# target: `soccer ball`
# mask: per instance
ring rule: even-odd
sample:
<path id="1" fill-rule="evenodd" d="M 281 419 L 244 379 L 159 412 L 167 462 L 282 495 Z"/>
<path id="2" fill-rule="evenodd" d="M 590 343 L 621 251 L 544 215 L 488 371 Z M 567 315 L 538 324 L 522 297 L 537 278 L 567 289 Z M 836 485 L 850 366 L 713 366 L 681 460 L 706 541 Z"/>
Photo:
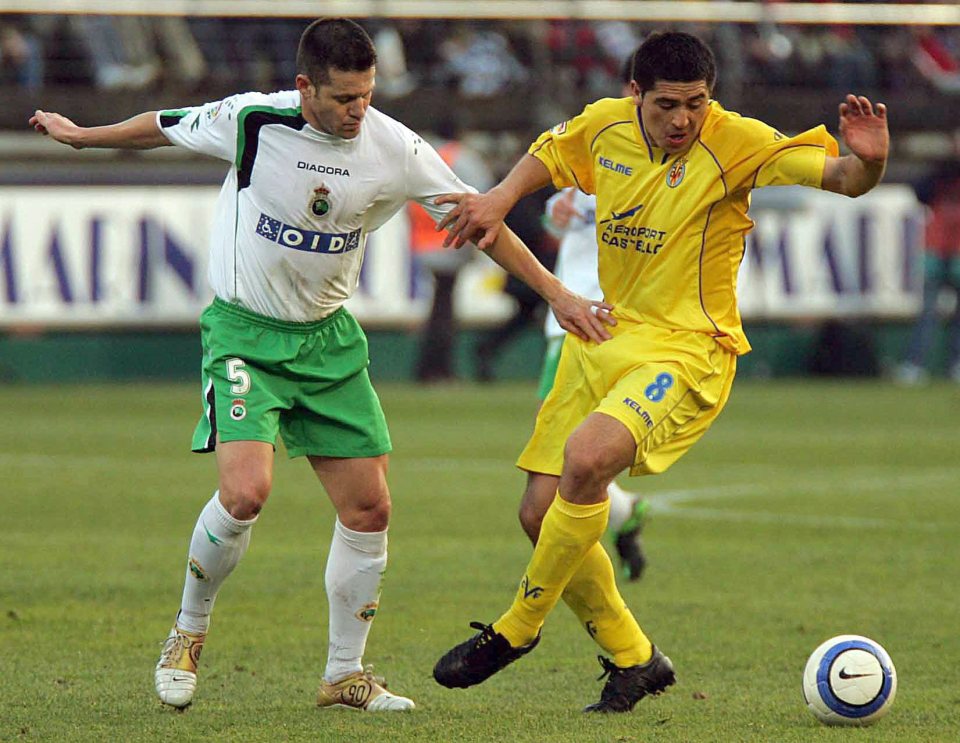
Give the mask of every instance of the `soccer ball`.
<path id="1" fill-rule="evenodd" d="M 840 635 L 825 641 L 809 657 L 804 671 L 802 687 L 804 698 L 810 710 L 821 722 L 831 725 L 868 725 L 885 715 L 893 703 L 897 688 L 897 678 L 894 666 L 887 652 L 875 641 L 859 635 Z"/>

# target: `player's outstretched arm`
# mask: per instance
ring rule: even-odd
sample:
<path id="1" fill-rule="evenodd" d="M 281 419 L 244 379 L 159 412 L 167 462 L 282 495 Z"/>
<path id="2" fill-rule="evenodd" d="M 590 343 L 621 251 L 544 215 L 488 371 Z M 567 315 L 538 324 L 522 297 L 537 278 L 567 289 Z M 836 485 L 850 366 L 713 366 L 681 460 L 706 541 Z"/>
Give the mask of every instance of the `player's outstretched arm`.
<path id="1" fill-rule="evenodd" d="M 443 246 L 460 248 L 468 241 L 474 242 L 483 251 L 494 245 L 505 217 L 520 198 L 538 190 L 551 182 L 550 173 L 541 161 L 529 155 L 525 155 L 499 184 L 483 194 L 444 194 L 436 199 L 436 204 L 453 203 L 454 207 L 437 226 L 438 231 L 447 229 L 448 233 Z"/>
<path id="2" fill-rule="evenodd" d="M 854 197 L 864 194 L 879 183 L 885 170 L 889 149 L 889 136 L 886 107 L 881 102 L 875 106 L 865 97 L 850 94 L 839 107 L 841 136 L 852 154 L 842 157 L 827 157 L 822 182 L 822 189 Z"/>
<path id="3" fill-rule="evenodd" d="M 547 301 L 554 313 L 561 327 L 583 339 L 599 343 L 612 337 L 605 326 L 616 325 L 616 319 L 610 314 L 614 307 L 606 302 L 589 300 L 572 292 L 542 265 L 517 236 L 508 227 L 503 226 L 490 249 L 484 251 L 497 263 L 514 276 L 523 281 Z"/>
<path id="4" fill-rule="evenodd" d="M 60 114 L 37 110 L 28 122 L 38 132 L 77 149 L 90 148 L 149 149 L 173 144 L 161 132 L 156 122 L 156 112 L 145 112 L 120 123 L 95 127 L 82 127 Z"/>

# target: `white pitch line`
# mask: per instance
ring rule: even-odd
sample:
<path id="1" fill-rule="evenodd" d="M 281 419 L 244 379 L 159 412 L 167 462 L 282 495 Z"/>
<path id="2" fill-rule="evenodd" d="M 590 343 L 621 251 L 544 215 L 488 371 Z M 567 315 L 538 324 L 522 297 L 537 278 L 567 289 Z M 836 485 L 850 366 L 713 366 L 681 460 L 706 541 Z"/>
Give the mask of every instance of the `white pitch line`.
<path id="1" fill-rule="evenodd" d="M 908 473 L 875 474 L 877 469 L 864 467 L 837 468 L 826 478 L 778 482 L 777 470 L 787 468 L 765 465 L 769 478 L 766 483 L 729 483 L 715 486 L 661 491 L 642 491 L 652 513 L 672 517 L 742 523 L 774 523 L 826 527 L 888 529 L 893 528 L 932 532 L 948 528 L 950 524 L 848 516 L 789 514 L 775 512 L 704 508 L 694 504 L 746 497 L 796 497 L 808 493 L 890 493 L 906 486 L 933 485 L 954 486 L 960 479 L 960 468 L 934 468 Z M 0 466 L 47 468 L 66 465 L 141 469 L 147 464 L 163 466 L 186 459 L 187 455 L 136 458 L 96 454 L 53 454 L 0 452 Z M 509 472 L 513 461 L 502 457 L 401 457 L 393 458 L 392 467 L 430 472 Z M 730 472 L 752 470 L 739 465 L 718 468 Z M 866 477 L 848 477 L 854 473 L 864 471 L 874 473 Z"/>
<path id="2" fill-rule="evenodd" d="M 831 471 L 829 478 L 813 478 L 788 482 L 778 481 L 774 475 L 766 483 L 729 483 L 720 485 L 664 491 L 644 491 L 642 495 L 654 498 L 657 503 L 671 506 L 689 502 L 699 502 L 741 497 L 763 496 L 768 497 L 791 497 L 812 493 L 816 494 L 853 492 L 864 493 L 872 492 L 891 493 L 906 487 L 946 485 L 953 486 L 960 480 L 960 468 L 931 468 L 908 473 L 896 472 L 880 476 L 875 474 L 865 477 L 852 477 L 845 471 Z M 852 472 L 861 471 L 867 468 L 854 468 Z M 869 468 L 870 473 L 875 473 L 875 468 Z"/>
<path id="3" fill-rule="evenodd" d="M 744 523 L 785 524 L 829 528 L 833 527 L 889 529 L 894 527 L 917 531 L 933 532 L 942 530 L 942 525 L 926 522 L 904 522 L 892 520 L 839 516 L 818 516 L 798 514 L 786 514 L 764 511 L 754 511 L 750 512 L 721 509 L 693 508 L 676 509 L 671 507 L 658 508 L 652 502 L 650 508 L 654 513 L 690 519 Z"/>
<path id="4" fill-rule="evenodd" d="M 803 481 L 781 488 L 753 483 L 723 485 L 715 487 L 653 492 L 646 494 L 651 512 L 674 517 L 733 522 L 778 523 L 824 527 L 867 528 L 897 528 L 918 531 L 941 531 L 947 524 L 892 519 L 826 515 L 787 514 L 767 511 L 750 511 L 689 507 L 684 504 L 733 498 L 758 496 L 777 497 L 804 493 L 845 492 L 867 493 L 881 490 L 885 492 L 909 485 L 924 485 L 942 482 L 950 484 L 958 481 L 958 470 L 951 468 L 940 468 L 933 470 L 881 478 L 874 477 L 851 480 L 825 482 Z"/>

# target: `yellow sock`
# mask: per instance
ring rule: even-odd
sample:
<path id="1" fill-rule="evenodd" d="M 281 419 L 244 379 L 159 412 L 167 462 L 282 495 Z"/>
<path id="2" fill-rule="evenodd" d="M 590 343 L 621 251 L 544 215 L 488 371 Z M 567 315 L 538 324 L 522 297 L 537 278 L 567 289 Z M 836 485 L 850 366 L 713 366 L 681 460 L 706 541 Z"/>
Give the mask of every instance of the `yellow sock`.
<path id="1" fill-rule="evenodd" d="M 613 657 L 614 664 L 623 668 L 648 662 L 652 656 L 652 646 L 627 607 L 616 586 L 614 569 L 608 554 L 599 542 L 590 549 L 569 581 L 562 598 L 575 613 L 594 640 Z"/>
<path id="2" fill-rule="evenodd" d="M 510 610 L 494 623 L 494 629 L 502 634 L 515 648 L 527 644 L 535 638 L 547 615 L 556 604 L 570 579 L 579 566 L 585 554 L 597 544 L 605 529 L 609 513 L 609 501 L 587 505 L 572 504 L 562 499 L 558 494 L 545 515 L 538 540 L 525 574 Z"/>

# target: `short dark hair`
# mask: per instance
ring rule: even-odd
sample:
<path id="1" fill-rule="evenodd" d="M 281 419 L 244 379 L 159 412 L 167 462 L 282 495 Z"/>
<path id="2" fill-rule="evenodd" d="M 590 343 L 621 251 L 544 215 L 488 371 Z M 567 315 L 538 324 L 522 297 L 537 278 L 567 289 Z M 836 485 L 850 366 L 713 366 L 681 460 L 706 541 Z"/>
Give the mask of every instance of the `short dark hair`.
<path id="1" fill-rule="evenodd" d="M 698 37 L 682 32 L 654 32 L 649 35 L 637 50 L 633 59 L 633 79 L 637 82 L 642 93 L 655 87 L 657 81 L 688 82 L 705 81 L 709 92 L 713 91 L 717 76 L 716 62 L 713 54 L 709 47 Z"/>
<path id="2" fill-rule="evenodd" d="M 366 31 L 354 21 L 344 18 L 323 18 L 313 22 L 304 30 L 299 43 L 296 60 L 296 72 L 308 77 L 315 86 L 330 83 L 329 69 L 352 72 L 357 71 L 365 71 L 375 66 L 377 57 L 373 43 Z"/>

